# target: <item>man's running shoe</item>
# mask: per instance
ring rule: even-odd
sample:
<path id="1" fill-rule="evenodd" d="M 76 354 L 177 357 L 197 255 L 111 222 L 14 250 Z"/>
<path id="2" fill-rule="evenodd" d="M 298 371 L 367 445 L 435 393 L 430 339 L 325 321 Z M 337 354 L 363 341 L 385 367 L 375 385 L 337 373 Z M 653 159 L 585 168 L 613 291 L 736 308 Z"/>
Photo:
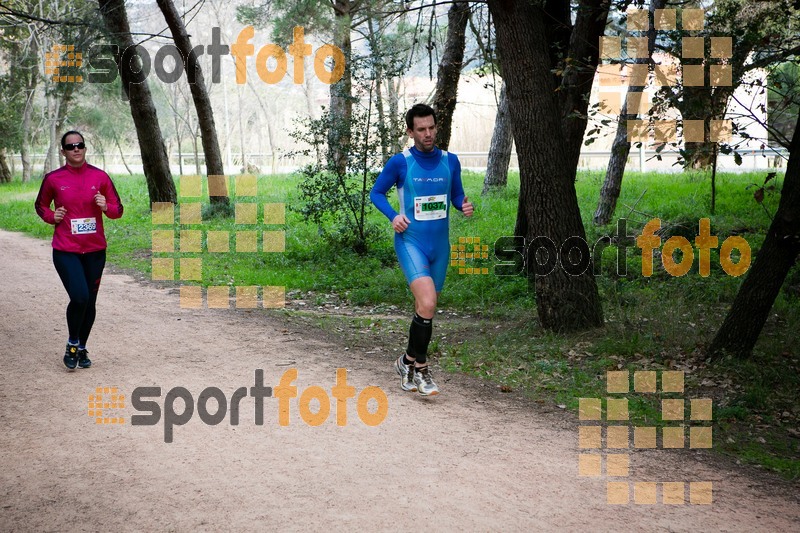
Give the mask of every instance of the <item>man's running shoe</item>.
<path id="1" fill-rule="evenodd" d="M 403 363 L 403 354 L 395 362 L 395 368 L 401 379 L 401 388 L 405 391 L 416 392 L 417 388 L 413 379 L 414 370 L 413 365 L 407 365 Z"/>
<path id="2" fill-rule="evenodd" d="M 75 370 L 78 363 L 78 347 L 74 345 L 67 344 L 66 349 L 63 360 L 64 364 L 68 370 L 72 371 Z"/>
<path id="3" fill-rule="evenodd" d="M 91 367 L 92 363 L 88 356 L 88 351 L 85 349 L 79 349 L 77 353 L 77 357 L 78 359 L 77 363 L 78 367 L 85 369 Z"/>
<path id="4" fill-rule="evenodd" d="M 434 382 L 428 366 L 420 368 L 415 368 L 413 377 L 413 381 L 416 386 L 417 391 L 423 395 L 436 395 L 440 392 L 435 382 Z"/>

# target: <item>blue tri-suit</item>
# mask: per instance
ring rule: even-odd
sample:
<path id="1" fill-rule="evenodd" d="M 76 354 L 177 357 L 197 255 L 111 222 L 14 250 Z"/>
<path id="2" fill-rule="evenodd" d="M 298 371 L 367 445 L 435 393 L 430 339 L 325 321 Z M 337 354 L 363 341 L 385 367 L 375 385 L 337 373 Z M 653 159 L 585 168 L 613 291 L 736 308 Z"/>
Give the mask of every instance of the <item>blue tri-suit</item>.
<path id="1" fill-rule="evenodd" d="M 401 268 L 409 284 L 416 279 L 425 276 L 432 277 L 437 292 L 442 290 L 450 257 L 449 232 L 449 203 L 461 210 L 465 196 L 461 179 L 461 167 L 458 159 L 455 155 L 437 148 L 430 152 L 423 152 L 411 147 L 389 159 L 370 193 L 370 200 L 391 222 L 399 214 L 405 215 L 410 222 L 404 233 L 395 233 L 394 245 Z M 400 211 L 394 211 L 385 194 L 396 184 Z"/>

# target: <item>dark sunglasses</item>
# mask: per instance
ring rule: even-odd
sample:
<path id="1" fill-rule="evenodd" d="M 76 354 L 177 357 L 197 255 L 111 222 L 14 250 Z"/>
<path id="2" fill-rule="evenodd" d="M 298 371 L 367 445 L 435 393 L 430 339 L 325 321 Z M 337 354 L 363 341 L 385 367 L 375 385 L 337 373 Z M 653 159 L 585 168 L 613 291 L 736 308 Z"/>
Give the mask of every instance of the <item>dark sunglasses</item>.
<path id="1" fill-rule="evenodd" d="M 63 149 L 66 151 L 70 151 L 76 149 L 85 149 L 85 143 L 83 142 L 79 142 L 75 143 L 67 144 L 63 145 Z"/>

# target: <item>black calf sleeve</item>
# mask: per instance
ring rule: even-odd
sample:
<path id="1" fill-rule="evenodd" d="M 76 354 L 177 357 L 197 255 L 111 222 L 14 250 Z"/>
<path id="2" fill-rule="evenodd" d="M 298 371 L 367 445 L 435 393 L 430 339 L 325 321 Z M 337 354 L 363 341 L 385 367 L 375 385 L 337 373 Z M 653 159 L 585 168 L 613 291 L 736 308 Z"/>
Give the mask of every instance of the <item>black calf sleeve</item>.
<path id="1" fill-rule="evenodd" d="M 426 363 L 427 351 L 432 335 L 432 319 L 426 319 L 421 317 L 415 313 L 410 326 L 407 354 L 412 357 L 415 357 L 417 363 L 423 364 Z"/>

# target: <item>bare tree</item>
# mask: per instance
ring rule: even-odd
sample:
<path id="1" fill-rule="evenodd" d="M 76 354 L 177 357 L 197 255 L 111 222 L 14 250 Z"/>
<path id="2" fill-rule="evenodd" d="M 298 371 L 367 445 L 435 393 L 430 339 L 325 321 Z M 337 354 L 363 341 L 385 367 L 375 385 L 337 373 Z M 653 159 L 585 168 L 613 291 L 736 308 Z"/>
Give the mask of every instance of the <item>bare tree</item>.
<path id="1" fill-rule="evenodd" d="M 482 194 L 486 194 L 492 189 L 501 189 L 506 187 L 508 171 L 514 138 L 511 118 L 508 103 L 506 83 L 503 82 L 500 93 L 497 112 L 488 157 L 487 166 Z"/>
<path id="2" fill-rule="evenodd" d="M 197 115 L 209 184 L 210 203 L 215 204 L 228 205 L 229 201 L 223 164 L 214 121 L 213 110 L 208 94 L 201 66 L 198 61 L 197 56 L 180 15 L 171 0 L 156 0 L 164 16 L 183 61 L 192 97 Z"/>
<path id="3" fill-rule="evenodd" d="M 740 358 L 746 358 L 750 356 L 776 298 L 790 269 L 794 266 L 800 253 L 800 133 L 800 116 L 798 118 L 789 150 L 790 155 L 785 175 L 778 209 L 767 233 L 766 238 L 742 284 L 723 323 L 709 346 L 708 352 L 716 358 L 729 353 Z"/>
<path id="4" fill-rule="evenodd" d="M 452 126 L 452 117 L 456 107 L 458 84 L 464 59 L 464 52 L 466 41 L 466 28 L 469 18 L 470 7 L 468 1 L 452 2 L 448 12 L 448 21 L 447 36 L 444 51 L 438 69 L 436 86 L 433 101 L 433 106 L 437 114 L 437 146 L 444 150 L 448 150 Z"/>
<path id="5" fill-rule="evenodd" d="M 627 161 L 630 152 L 631 144 L 628 138 L 627 121 L 636 119 L 638 115 L 638 109 L 631 111 L 632 103 L 643 96 L 644 86 L 629 85 L 619 117 L 605 178 L 601 189 L 597 208 L 593 220 L 594 224 L 604 225 L 609 223 L 614 212 L 619 195 Z M 654 25 L 655 10 L 664 8 L 667 0 L 651 0 L 649 6 L 649 22 L 647 34 L 647 52 L 646 57 L 637 57 L 633 60 L 633 64 L 648 64 L 651 71 L 653 67 L 652 55 L 654 50 L 656 33 Z"/>
<path id="6" fill-rule="evenodd" d="M 146 80 L 135 81 L 129 68 L 119 68 L 123 86 L 130 103 L 131 112 L 137 134 L 151 204 L 155 202 L 169 202 L 176 203 L 177 199 L 176 191 L 169 166 L 168 156 L 150 91 Z M 142 63 L 134 44 L 123 0 L 98 0 L 101 13 L 112 38 L 129 59 Z M 115 58 L 117 65 L 121 65 L 121 51 Z"/>

